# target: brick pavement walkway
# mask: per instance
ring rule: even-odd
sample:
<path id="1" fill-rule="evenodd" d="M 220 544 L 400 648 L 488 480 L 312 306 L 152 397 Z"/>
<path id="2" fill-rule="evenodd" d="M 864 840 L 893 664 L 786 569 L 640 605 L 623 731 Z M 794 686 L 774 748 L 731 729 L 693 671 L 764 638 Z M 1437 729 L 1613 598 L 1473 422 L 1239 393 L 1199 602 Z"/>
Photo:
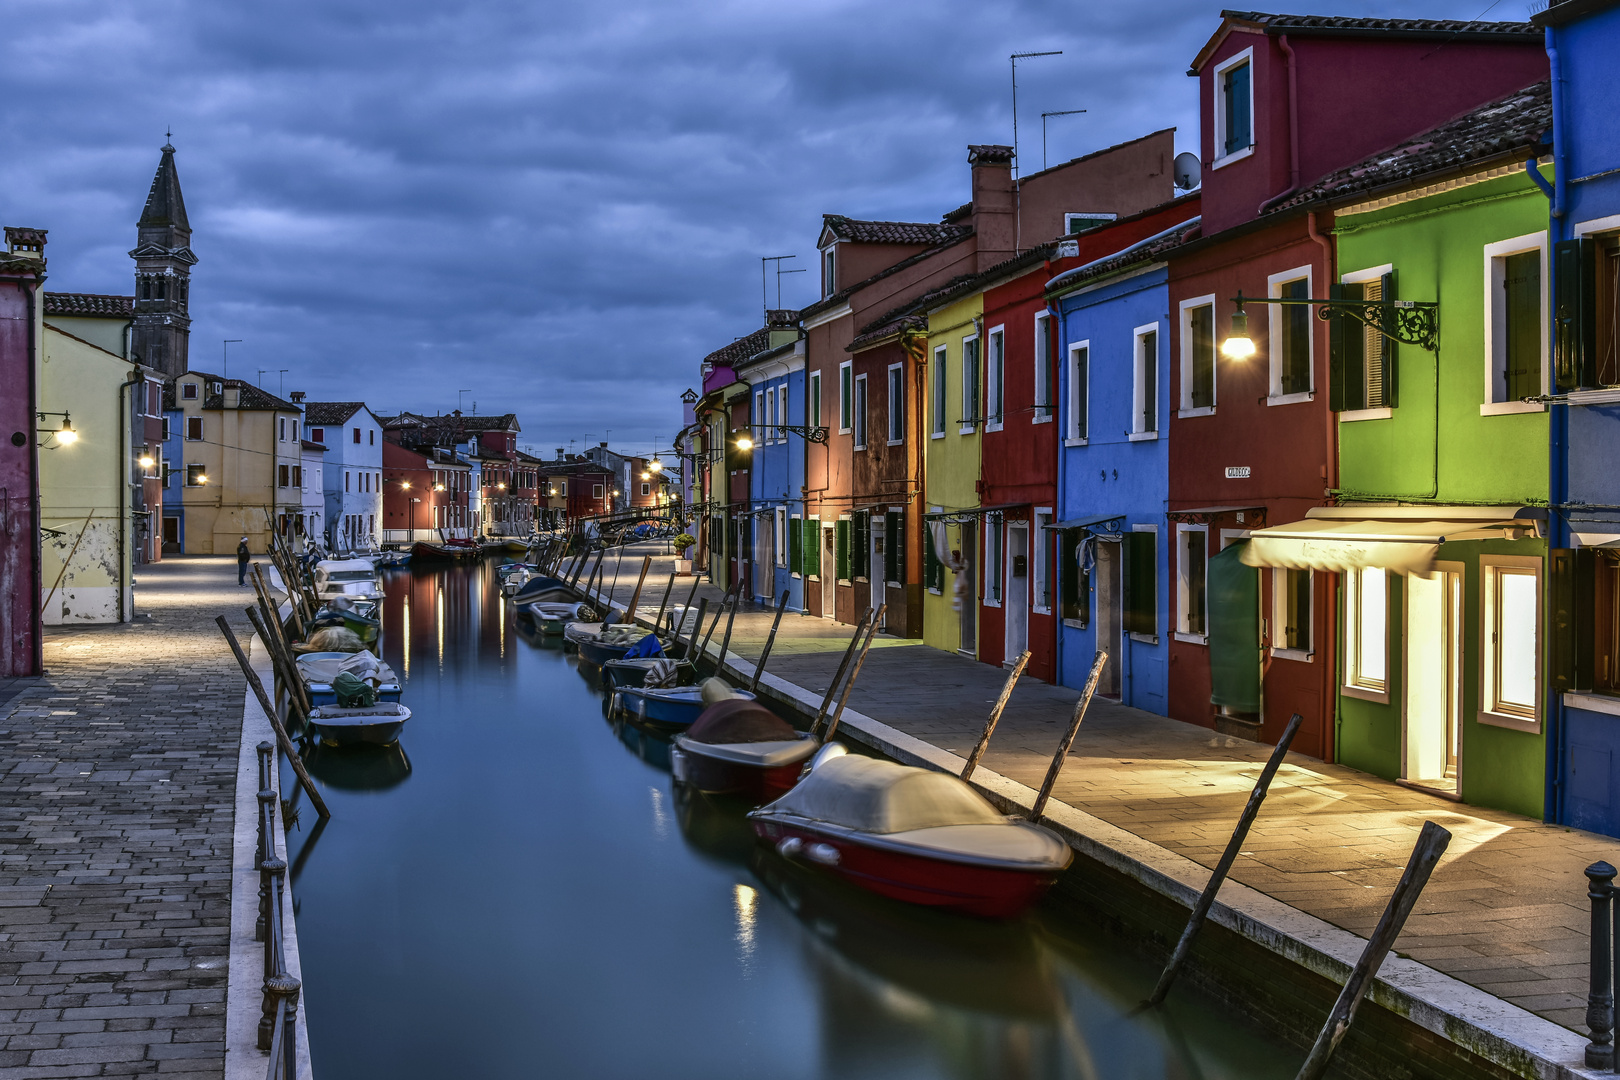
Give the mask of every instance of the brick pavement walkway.
<path id="1" fill-rule="evenodd" d="M 1435 820 L 1455 836 L 1397 944 L 1398 952 L 1564 1026 L 1583 1032 L 1590 919 L 1583 868 L 1601 858 L 1620 866 L 1620 840 L 1445 800 L 1314 758 L 1292 753 L 1276 780 L 1231 877 L 1300 910 L 1365 938 L 1379 918 L 1424 820 Z M 1216 863 L 1271 747 L 1217 735 L 1213 731 L 1099 699 L 1091 707 L 1054 797 L 1208 868 Z M 1005 678 L 1005 671 L 911 641 L 879 638 L 852 694 L 849 706 L 887 725 L 966 757 Z M 984 760 L 985 766 L 1029 787 L 1039 787 L 1078 692 L 1025 678 L 1018 686 Z M 853 628 L 824 620 L 786 614 L 766 670 L 818 693 L 824 691 Z M 736 618 L 730 651 L 757 658 L 773 614 L 745 604 Z M 656 556 L 638 608 L 649 618 L 656 612 L 673 560 Z M 614 597 L 628 603 L 641 561 L 628 555 Z M 703 584 L 698 595 L 717 600 L 722 590 Z M 674 595 L 683 601 L 692 584 L 682 578 Z"/>
<path id="2" fill-rule="evenodd" d="M 245 641 L 247 590 L 236 587 L 233 559 L 174 558 L 139 573 L 137 611 L 150 617 L 117 627 L 48 631 L 45 648 L 46 678 L 26 686 L 0 709 L 0 1074 L 7 1078 L 118 1076 L 170 1073 L 223 1076 L 234 793 L 244 682 L 212 619 L 224 613 Z"/>

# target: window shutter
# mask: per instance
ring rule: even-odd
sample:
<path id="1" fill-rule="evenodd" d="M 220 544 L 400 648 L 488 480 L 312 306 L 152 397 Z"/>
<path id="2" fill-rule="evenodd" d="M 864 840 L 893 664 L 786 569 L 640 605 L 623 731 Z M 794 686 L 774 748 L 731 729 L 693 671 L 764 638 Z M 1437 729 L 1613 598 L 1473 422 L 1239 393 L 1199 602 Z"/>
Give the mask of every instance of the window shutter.
<path id="1" fill-rule="evenodd" d="M 1329 318 L 1329 410 L 1339 412 L 1365 408 L 1364 336 L 1362 324 L 1348 315 L 1336 314 Z M 1336 300 L 1359 300 L 1363 298 L 1363 289 L 1357 284 L 1331 284 L 1328 298 Z"/>
<path id="2" fill-rule="evenodd" d="M 788 566 L 790 573 L 803 574 L 803 526 L 801 520 L 795 517 L 790 519 L 787 538 L 788 542 Z"/>
<path id="3" fill-rule="evenodd" d="M 1594 649 L 1594 550 L 1589 548 L 1555 549 L 1549 552 L 1549 582 L 1552 601 L 1550 655 L 1551 680 L 1557 692 L 1585 692 L 1593 689 Z"/>
<path id="4" fill-rule="evenodd" d="M 1505 257 L 1503 279 L 1505 311 L 1504 385 L 1506 400 L 1515 401 L 1540 393 L 1540 254 L 1530 251 Z"/>
<path id="5" fill-rule="evenodd" d="M 870 579 L 870 513 L 861 512 L 854 515 L 851 520 L 851 547 L 850 560 L 851 578 L 863 578 Z"/>
<path id="6" fill-rule="evenodd" d="M 1380 407 L 1393 408 L 1398 404 L 1397 350 L 1399 345 L 1386 335 L 1381 342 L 1382 386 L 1382 399 L 1379 403 Z M 1381 277 L 1381 299 L 1387 304 L 1392 304 L 1397 298 L 1395 273 L 1393 270 Z"/>
<path id="7" fill-rule="evenodd" d="M 1597 384 L 1594 361 L 1596 356 L 1596 251 L 1594 242 L 1588 238 L 1557 242 L 1554 255 L 1555 353 L 1556 390 L 1561 393 Z"/>
<path id="8" fill-rule="evenodd" d="M 1156 611 L 1157 607 L 1156 587 L 1157 579 L 1156 532 L 1132 532 L 1124 533 L 1123 543 L 1125 592 L 1123 628 L 1126 632 L 1152 636 L 1157 633 Z"/>
<path id="9" fill-rule="evenodd" d="M 1214 307 L 1210 304 L 1193 309 L 1190 315 L 1192 384 L 1190 398 L 1193 409 L 1213 406 L 1214 370 Z"/>
<path id="10" fill-rule="evenodd" d="M 903 565 L 904 540 L 902 515 L 889 511 L 885 516 L 885 555 L 884 578 L 885 582 L 896 582 L 904 584 Z"/>
<path id="11" fill-rule="evenodd" d="M 804 577 L 820 576 L 820 521 L 815 519 L 806 519 L 803 523 L 802 556 Z"/>
<path id="12" fill-rule="evenodd" d="M 1058 570 L 1062 618 L 1079 622 L 1084 628 L 1089 610 L 1088 598 L 1083 590 L 1086 584 L 1084 573 L 1079 564 L 1080 543 L 1078 530 L 1063 530 L 1059 535 L 1059 563 Z"/>
<path id="13" fill-rule="evenodd" d="M 835 572 L 837 580 L 849 580 L 851 576 L 850 557 L 850 519 L 840 517 L 835 524 Z"/>

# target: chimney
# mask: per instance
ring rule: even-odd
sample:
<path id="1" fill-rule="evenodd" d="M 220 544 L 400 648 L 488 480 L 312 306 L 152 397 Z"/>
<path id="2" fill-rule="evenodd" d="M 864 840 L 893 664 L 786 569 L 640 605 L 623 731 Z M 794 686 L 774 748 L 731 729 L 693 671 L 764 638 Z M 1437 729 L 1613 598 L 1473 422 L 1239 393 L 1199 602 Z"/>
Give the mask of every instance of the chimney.
<path id="1" fill-rule="evenodd" d="M 971 169 L 971 210 L 969 221 L 976 233 L 976 271 L 982 271 L 1013 256 L 1016 241 L 1015 192 L 1011 168 L 1013 157 L 1012 148 L 1003 144 L 969 145 L 968 159 Z"/>
<path id="2" fill-rule="evenodd" d="M 602 449 L 607 449 L 608 445 L 608 441 L 601 441 L 598 446 Z"/>
<path id="3" fill-rule="evenodd" d="M 44 259 L 43 250 L 46 243 L 48 230 L 23 227 L 14 227 L 8 226 L 4 228 L 6 248 L 9 253 L 29 258 Z"/>
<path id="4" fill-rule="evenodd" d="M 295 404 L 302 404 L 306 397 L 306 392 L 300 391 L 294 391 L 289 394 L 290 401 Z"/>
<path id="5" fill-rule="evenodd" d="M 556 450 L 556 461 L 564 461 L 564 448 L 558 447 Z"/>

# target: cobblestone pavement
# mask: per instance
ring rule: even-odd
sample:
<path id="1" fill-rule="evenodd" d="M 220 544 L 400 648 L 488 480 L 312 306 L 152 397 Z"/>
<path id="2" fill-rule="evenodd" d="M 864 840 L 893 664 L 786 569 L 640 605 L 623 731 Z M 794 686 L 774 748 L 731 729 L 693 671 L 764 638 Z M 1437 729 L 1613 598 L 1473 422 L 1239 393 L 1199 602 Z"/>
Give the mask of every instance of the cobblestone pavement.
<path id="1" fill-rule="evenodd" d="M 1400 953 L 1572 1029 L 1584 1031 L 1590 917 L 1583 868 L 1600 858 L 1620 866 L 1620 840 L 1442 799 L 1351 769 L 1291 753 L 1230 876 L 1326 922 L 1366 937 L 1376 925 L 1425 819 L 1447 827 L 1455 837 L 1396 945 Z M 1054 797 L 1206 867 L 1214 867 L 1271 748 L 1097 698 L 1087 715 Z M 850 698 L 850 708 L 966 758 L 1006 677 L 1005 671 L 911 641 L 879 637 Z M 984 761 L 985 766 L 1030 787 L 1039 787 L 1078 693 L 1025 678 L 1009 703 Z M 785 614 L 766 670 L 816 693 L 824 692 L 853 628 L 818 619 Z M 747 658 L 758 657 L 773 614 L 745 604 L 736 618 L 730 650 Z M 673 565 L 670 557 L 656 556 L 638 607 L 646 618 L 654 615 Z M 628 603 L 647 545 L 626 558 L 614 599 Z M 673 602 L 684 601 L 692 579 L 680 579 Z M 722 590 L 704 584 L 697 596 L 718 600 Z M 725 632 L 722 619 L 711 650 Z"/>
<path id="2" fill-rule="evenodd" d="M 199 1077 L 223 1076 L 234 788 L 245 684 L 212 619 L 224 613 L 245 642 L 247 590 L 236 586 L 234 559 L 173 558 L 139 572 L 136 622 L 115 627 L 49 630 L 45 647 L 47 674 L 0 707 L 0 1074 L 7 1078 L 119 1076 L 178 1073 Z"/>

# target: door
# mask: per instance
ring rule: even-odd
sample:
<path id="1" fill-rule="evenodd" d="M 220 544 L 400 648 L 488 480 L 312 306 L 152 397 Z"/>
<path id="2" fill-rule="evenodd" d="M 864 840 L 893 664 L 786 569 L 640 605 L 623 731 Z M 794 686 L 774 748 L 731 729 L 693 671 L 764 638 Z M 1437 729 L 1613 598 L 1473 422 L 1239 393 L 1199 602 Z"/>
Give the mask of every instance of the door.
<path id="1" fill-rule="evenodd" d="M 869 603 L 875 613 L 886 601 L 886 542 L 884 517 L 873 513 L 870 517 L 870 540 L 868 568 L 869 594 Z M 886 629 L 887 611 L 879 625 L 880 630 Z"/>
<path id="2" fill-rule="evenodd" d="M 836 619 L 836 585 L 837 565 L 835 531 L 833 523 L 824 523 L 822 530 L 821 577 L 822 591 L 822 616 L 829 619 Z"/>
<path id="3" fill-rule="evenodd" d="M 776 525 L 774 513 L 756 517 L 756 533 L 754 551 L 755 580 L 753 586 L 754 595 L 774 604 L 773 592 L 775 588 L 774 573 L 775 567 Z"/>
<path id="4" fill-rule="evenodd" d="M 179 517 L 163 517 L 162 549 L 164 553 L 173 553 L 177 554 L 180 552 Z"/>
<path id="5" fill-rule="evenodd" d="M 1121 646 L 1122 560 L 1120 542 L 1092 541 L 1095 545 L 1095 562 L 1094 575 L 1096 640 L 1099 648 L 1106 650 L 1107 659 L 1099 678 L 1097 693 L 1114 698 L 1120 697 Z"/>
<path id="6" fill-rule="evenodd" d="M 1459 757 L 1458 724 L 1461 690 L 1461 661 L 1462 573 L 1460 564 L 1437 563 L 1435 572 L 1425 579 L 1414 574 L 1404 577 L 1405 611 L 1404 652 L 1403 779 L 1453 795 L 1459 792 Z"/>
<path id="7" fill-rule="evenodd" d="M 976 656 L 976 619 L 978 607 L 977 579 L 978 531 L 974 522 L 968 522 L 961 526 L 960 569 L 956 586 L 957 596 L 960 601 L 959 611 L 960 627 L 960 651 L 971 656 Z"/>
<path id="8" fill-rule="evenodd" d="M 1027 523 L 1016 522 L 1007 524 L 1007 565 L 1004 591 L 1005 635 L 1004 666 L 1011 667 L 1028 647 L 1028 619 L 1029 615 L 1028 560 L 1029 532 Z"/>

